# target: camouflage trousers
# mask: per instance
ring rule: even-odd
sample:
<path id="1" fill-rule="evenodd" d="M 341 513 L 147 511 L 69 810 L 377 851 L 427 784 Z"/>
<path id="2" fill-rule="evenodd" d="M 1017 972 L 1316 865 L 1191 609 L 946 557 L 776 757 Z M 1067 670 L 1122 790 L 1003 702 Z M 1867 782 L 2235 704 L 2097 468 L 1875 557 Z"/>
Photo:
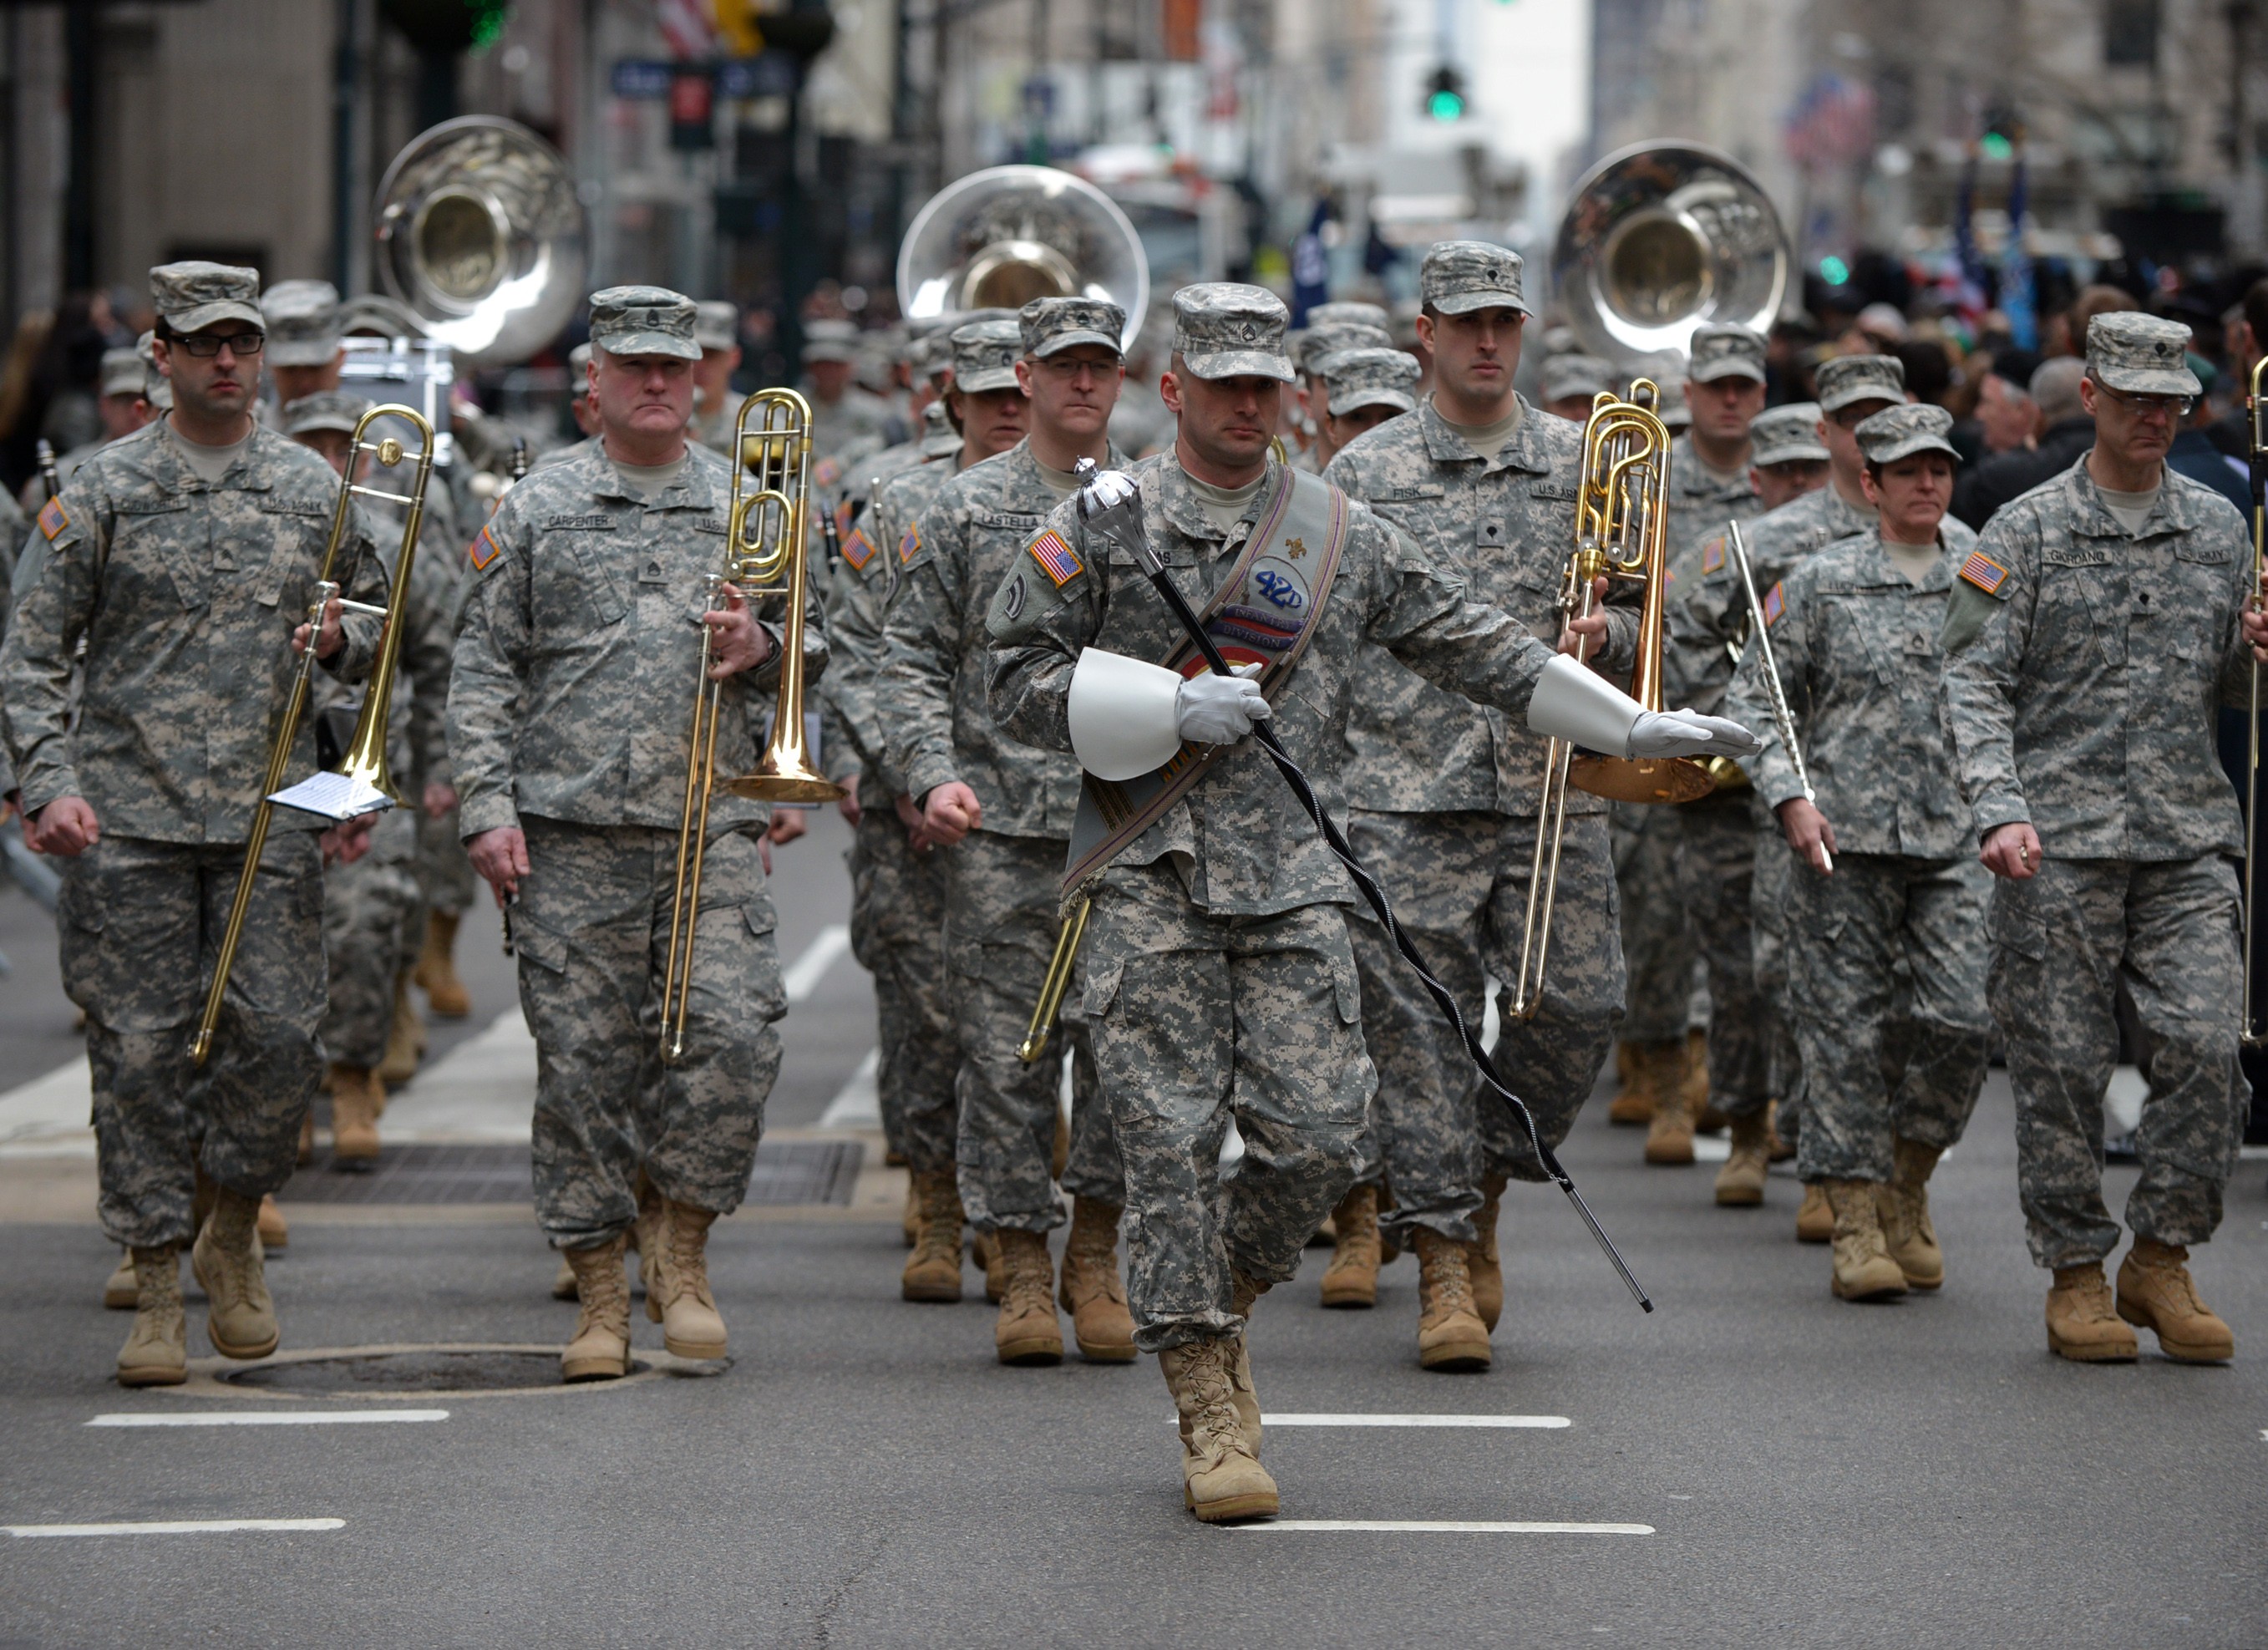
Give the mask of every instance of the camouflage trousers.
<path id="1" fill-rule="evenodd" d="M 1790 1001 L 1788 914 L 1791 884 L 1796 864 L 1773 815 L 1766 810 L 1756 835 L 1751 895 L 1751 946 L 1756 987 L 1764 1007 L 1771 1035 L 1766 1064 L 1766 1091 L 1780 1101 L 1778 1131 L 1785 1138 L 1797 1138 L 1805 1099 L 1804 1076 Z"/>
<path id="2" fill-rule="evenodd" d="M 760 864 L 756 826 L 710 836 L 696 928 L 684 1052 L 666 1065 L 660 1060 L 662 983 L 668 952 L 678 843 L 676 831 L 632 826 L 593 827 L 525 817 L 529 866 L 512 917 L 521 1003 L 539 1050 L 533 1135 L 534 1194 L 539 1222 L 557 1248 L 586 1248 L 629 1228 L 636 1215 L 635 1183 L 641 1168 L 666 1198 L 730 1214 L 744 1197 L 782 1048 L 774 1025 L 787 1007 L 774 940 L 775 912 Z"/>
<path id="3" fill-rule="evenodd" d="M 1366 1159 L 1381 1157 L 1396 1207 L 1386 1219 L 1402 1230 L 1420 1225 L 1469 1243 L 1484 1166 L 1536 1181 L 1544 1177 L 1523 1125 L 1498 1095 L 1481 1084 L 1464 1046 L 1366 906 L 1347 922 L 1361 982 L 1364 1037 L 1379 1076 L 1366 1138 Z M 1388 814 L 1352 811 L 1347 827 L 1352 846 L 1385 887 L 1397 917 L 1436 979 L 1450 990 L 1470 1026 L 1481 1025 L 1489 979 L 1509 980 L 1518 974 L 1536 820 L 1488 813 Z M 1492 1052 L 1499 1072 L 1529 1108 L 1546 1145 L 1564 1140 L 1612 1044 L 1625 989 L 1605 816 L 1572 816 L 1564 836 L 1542 1008 L 1531 1020 L 1515 1020 L 1501 991 L 1498 1039 Z"/>
<path id="4" fill-rule="evenodd" d="M 1099 1101 L 1083 1016 L 1068 1012 L 1043 1057 L 1027 1065 L 1017 1057 L 1057 944 L 1058 892 L 1065 851 L 1063 841 L 979 830 L 946 851 L 946 950 L 953 1015 L 961 1054 L 958 1081 L 957 1180 L 971 1225 L 1045 1232 L 1064 1219 L 1050 1171 L 1066 1049 L 1072 1054 L 1071 1152 L 1062 1180 L 1065 1191 L 1114 1204 L 1124 1202 L 1124 1174 L 1109 1116 Z"/>
<path id="5" fill-rule="evenodd" d="M 322 932 L 328 976 L 328 1003 L 320 1026 L 328 1059 L 347 1065 L 373 1068 L 381 1062 L 391 1026 L 395 983 L 401 970 L 415 958 L 422 906 L 416 878 L 417 824 L 406 808 L 386 814 L 373 829 L 370 852 L 351 865 L 335 866 L 326 870 Z"/>
<path id="6" fill-rule="evenodd" d="M 902 1153 L 915 1174 L 949 1168 L 954 1164 L 956 1121 L 955 1078 L 961 1057 L 948 1003 L 944 964 L 945 871 L 938 852 L 916 853 L 884 788 L 870 781 L 861 785 L 862 814 L 848 857 L 853 888 L 850 926 L 853 955 L 873 977 L 877 1006 L 878 1096 L 885 1138 L 891 1149 Z"/>
<path id="7" fill-rule="evenodd" d="M 459 813 L 453 808 L 436 820 L 419 808 L 416 810 L 416 872 L 421 902 L 426 910 L 448 915 L 460 915 L 473 902 L 480 885 L 459 835 Z"/>
<path id="8" fill-rule="evenodd" d="M 1631 1042 L 1658 1042 L 1684 1038 L 1688 1026 L 1696 959 L 1695 935 L 1677 889 L 1676 858 L 1680 834 L 1670 807 L 1615 804 L 1612 834 L 1621 947 L 1626 970 L 1625 1013 L 1620 1036 Z"/>
<path id="9" fill-rule="evenodd" d="M 278 1190 L 293 1172 L 300 1124 L 325 1073 L 319 1028 L 324 1007 L 321 857 L 313 834 L 278 830 L 266 844 L 207 1064 L 195 1068 L 188 1057 L 243 863 L 243 846 L 179 844 L 109 836 L 63 866 L 58 927 L 61 976 L 67 995 L 86 1013 L 102 1226 L 113 1242 L 145 1246 L 190 1241 L 196 1169 L 225 1188 L 253 1197 Z"/>
<path id="10" fill-rule="evenodd" d="M 1237 1332 L 1242 1320 L 1231 1312 L 1231 1267 L 1269 1284 L 1292 1277 L 1304 1245 L 1351 1182 L 1374 1075 L 1361 1037 L 1359 982 L 1341 908 L 1320 903 L 1271 916 L 1215 917 L 1194 904 L 1169 863 L 1113 868 L 1098 884 L 1086 934 L 1083 1004 L 1101 1085 L 1125 1167 L 1129 1300 L 1140 1348 L 1149 1352 Z M 1218 1159 L 1233 1114 L 1245 1149 L 1225 1173 Z"/>
<path id="11" fill-rule="evenodd" d="M 2102 1197 L 2102 1102 L 2120 1047 L 2113 998 L 2123 983 L 2149 1042 L 2148 1097 L 2134 1139 L 2143 1172 L 2124 1208 L 2135 1234 L 2180 1246 L 2206 1241 L 2221 1220 L 2223 1188 L 2234 1168 L 2250 1096 L 2237 1068 L 2241 962 L 2236 880 L 2230 862 L 2217 854 L 2183 861 L 2058 860 L 2051 852 L 2032 879 L 1998 881 L 1991 910 L 1991 1009 L 2005 1036 L 2016 1104 L 2020 1195 L 2035 1263 L 2050 1269 L 2102 1259 L 2115 1247 L 2120 1230 Z"/>
<path id="12" fill-rule="evenodd" d="M 1711 1003 L 1708 1057 L 1710 1102 L 1730 1116 L 1746 1116 L 1764 1108 L 1769 1100 L 1768 1064 L 1772 1036 L 1767 1007 L 1756 986 L 1750 920 L 1756 836 L 1750 793 L 1703 799 L 1671 810 L 1679 840 L 1675 860 L 1676 898 L 1688 920 L 1706 969 Z"/>
<path id="13" fill-rule="evenodd" d="M 1888 1182 L 1894 1173 L 1894 1137 L 1945 1148 L 1959 1139 L 1973 1110 L 1985 1075 L 1990 1021 L 1984 1001 L 1988 947 L 1984 926 L 1990 875 L 1976 859 L 1948 862 L 1855 852 L 1836 857 L 1832 876 L 1799 867 L 1792 880 L 1787 913 L 1791 970 L 1802 983 L 1792 1001 L 1808 1083 L 1797 1166 L 1804 1181 L 1848 1180 Z"/>

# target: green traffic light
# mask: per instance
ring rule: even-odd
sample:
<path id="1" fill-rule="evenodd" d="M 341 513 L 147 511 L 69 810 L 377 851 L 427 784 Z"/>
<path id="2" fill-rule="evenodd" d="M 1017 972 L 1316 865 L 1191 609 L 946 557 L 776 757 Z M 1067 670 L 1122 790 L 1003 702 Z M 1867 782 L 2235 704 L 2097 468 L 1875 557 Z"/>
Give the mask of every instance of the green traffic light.
<path id="1" fill-rule="evenodd" d="M 1427 99 L 1427 111 L 1432 119 L 1446 122 L 1459 120 L 1464 115 L 1466 105 L 1465 99 L 1459 93 L 1451 90 L 1443 89 L 1433 92 Z"/>

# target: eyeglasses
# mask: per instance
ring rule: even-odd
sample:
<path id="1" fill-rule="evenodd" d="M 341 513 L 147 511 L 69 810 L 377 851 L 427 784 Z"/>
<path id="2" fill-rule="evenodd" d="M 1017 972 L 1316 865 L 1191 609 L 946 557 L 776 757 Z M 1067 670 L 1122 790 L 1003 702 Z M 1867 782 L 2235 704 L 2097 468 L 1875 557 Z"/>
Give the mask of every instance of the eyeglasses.
<path id="1" fill-rule="evenodd" d="M 207 333 L 186 335 L 172 334 L 167 335 L 167 343 L 198 358 L 210 358 L 217 356 L 225 344 L 239 357 L 258 355 L 264 347 L 264 335 L 257 330 L 226 336 Z"/>
<path id="2" fill-rule="evenodd" d="M 2196 403 L 2197 397 L 2191 395 L 2166 395 L 2132 394 L 2117 390 L 2097 380 L 2096 387 L 2098 393 L 2120 402 L 2136 417 L 2146 417 L 2162 414 L 2176 420 L 2186 417 Z"/>

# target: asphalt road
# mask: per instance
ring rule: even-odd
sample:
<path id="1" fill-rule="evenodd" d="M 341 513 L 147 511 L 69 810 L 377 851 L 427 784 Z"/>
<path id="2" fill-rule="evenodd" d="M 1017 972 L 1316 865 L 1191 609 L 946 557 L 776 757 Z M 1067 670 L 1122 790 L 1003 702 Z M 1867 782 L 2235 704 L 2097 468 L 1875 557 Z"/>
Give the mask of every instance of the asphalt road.
<path id="1" fill-rule="evenodd" d="M 310 1396 L 320 1369 L 272 1372 L 290 1390 L 124 1393 L 107 1378 L 128 1320 L 97 1304 L 112 1252 L 87 1219 L 27 1223 L 3 1200 L 0 1525 L 335 1519 L 334 1528 L 0 1541 L 0 1649 L 169 1641 L 260 1645 L 1339 1645 L 1364 1641 L 2257 1646 L 2268 1641 L 2261 1464 L 2268 1445 L 2268 1198 L 2259 1162 L 2241 1170 L 2220 1239 L 2198 1259 L 2201 1289 L 2236 1328 L 2241 1358 L 2228 1368 L 2069 1366 L 2048 1354 L 2014 1197 L 2010 1106 L 1997 1072 L 1970 1136 L 1938 1173 L 1936 1208 L 1951 1280 L 1941 1296 L 1856 1307 L 1829 1297 L 1825 1252 L 1792 1241 L 1795 1184 L 1776 1176 L 1764 1212 L 1716 1211 L 1707 1168 L 1651 1170 L 1594 1104 L 1565 1154 L 1660 1307 L 1642 1315 L 1555 1192 L 1516 1193 L 1506 1217 L 1508 1304 L 1492 1373 L 1445 1378 L 1416 1368 L 1414 1262 L 1395 1263 L 1374 1313 L 1325 1313 L 1314 1300 L 1324 1251 L 1259 1307 L 1253 1338 L 1257 1388 L 1271 1415 L 1565 1418 L 1565 1426 L 1271 1425 L 1265 1456 L 1284 1488 L 1285 1520 L 1635 1525 L 1650 1534 L 1200 1528 L 1181 1507 L 1170 1403 L 1152 1364 L 1008 1371 L 994 1364 L 977 1272 L 960 1307 L 901 1304 L 895 1221 L 862 1211 L 754 1211 L 719 1224 L 712 1272 L 738 1355 L 725 1372 L 505 1396 Z M 272 1271 L 288 1352 L 397 1344 L 557 1344 L 573 1314 L 545 1294 L 552 1262 L 524 1211 L 301 1219 Z M 792 1014 L 775 1128 L 813 1124 L 872 1042 L 864 976 L 845 959 Z M 782 859 L 782 953 L 792 961 L 842 915 L 841 830 L 826 826 Z M 0 903 L 0 942 L 17 963 L 0 1026 L 12 1063 L 68 1011 L 41 991 L 30 935 Z M 434 1421 L 291 1425 L 90 1425 L 98 1417 L 443 1410 Z M 510 980 L 488 934 L 468 934 L 465 955 L 481 1011 L 507 1006 Z"/>

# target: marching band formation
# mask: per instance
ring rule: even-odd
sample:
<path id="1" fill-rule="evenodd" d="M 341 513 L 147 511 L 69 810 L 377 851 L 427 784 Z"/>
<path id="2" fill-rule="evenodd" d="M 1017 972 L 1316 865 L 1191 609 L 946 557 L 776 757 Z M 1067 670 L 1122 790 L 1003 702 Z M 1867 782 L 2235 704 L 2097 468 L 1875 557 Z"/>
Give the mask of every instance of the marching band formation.
<path id="1" fill-rule="evenodd" d="M 876 989 L 883 1131 L 909 1175 L 904 1299 L 959 1300 L 970 1230 L 1005 1365 L 1093 1361 L 1156 1356 L 1178 1410 L 1187 1506 L 1209 1522 L 1273 1514 L 1246 1322 L 1328 1223 L 1323 1305 L 1371 1307 L 1383 1263 L 1416 1252 L 1423 1367 L 1487 1369 L 1506 1294 L 1498 1210 L 1510 1182 L 1566 1180 L 1554 1153 L 1610 1061 L 1649 1163 L 1691 1163 L 1697 1128 L 1730 1130 L 1717 1203 L 1760 1205 L 1770 1160 L 1793 1154 L 1835 1296 L 1865 1301 L 1945 1285 L 1926 1183 L 1971 1116 L 1997 1037 L 2015 1092 L 2021 1199 L 2056 1353 L 2131 1360 L 2139 1326 L 2185 1362 L 2233 1355 L 2184 1262 L 2214 1231 L 2242 1125 L 2242 813 L 2213 748 L 2216 708 L 2257 703 L 2258 559 L 2237 511 L 2163 460 L 2198 387 L 2182 326 L 2132 311 L 2096 314 L 2083 338 L 2091 448 L 1972 532 L 1948 514 L 1959 458 L 1947 411 L 1910 398 L 1896 357 L 1845 353 L 1820 365 L 1816 402 L 1767 408 L 1764 311 L 1695 315 L 1675 360 L 1555 356 L 1536 404 L 1513 387 L 1532 320 L 1519 256 L 1476 240 L 1432 247 L 1409 327 L 1373 305 L 1324 305 L 1298 333 L 1273 292 L 1216 282 L 1170 294 L 1170 335 L 1145 330 L 1147 292 L 1137 240 L 1100 193 L 1057 173 L 1005 167 L 968 189 L 942 261 L 907 298 L 909 394 L 896 406 L 852 382 L 865 341 L 844 322 L 811 325 L 806 388 L 733 398 L 733 310 L 644 285 L 593 292 L 571 386 L 581 443 L 478 471 L 446 416 L 349 393 L 347 335 L 407 336 L 415 316 L 214 262 L 153 269 L 154 335 L 104 366 L 106 440 L 54 465 L 14 556 L 0 669 L 7 789 L 31 846 L 64 868 L 58 924 L 65 988 L 85 1013 L 105 1232 L 126 1251 L 106 1299 L 135 1310 L 117 1380 L 181 1382 L 188 1344 L 179 1261 L 187 1248 L 218 1353 L 256 1359 L 280 1344 L 262 1256 L 289 1236 L 271 1197 L 315 1148 L 312 1102 L 327 1092 L 340 1167 L 374 1159 L 387 1085 L 416 1070 L 414 983 L 438 1014 L 466 1012 L 450 949 L 476 876 L 502 904 L 538 1061 L 533 1201 L 578 1313 L 562 1359 L 570 1382 L 628 1374 L 635 1280 L 673 1353 L 722 1359 L 731 1342 L 704 1261 L 709 1228 L 746 1194 L 787 1013 L 767 874 L 814 805 L 853 824 L 851 942 Z M 2125 991 L 2150 1047 L 2130 1249 L 2111 1283 L 2102 1115 Z"/>

